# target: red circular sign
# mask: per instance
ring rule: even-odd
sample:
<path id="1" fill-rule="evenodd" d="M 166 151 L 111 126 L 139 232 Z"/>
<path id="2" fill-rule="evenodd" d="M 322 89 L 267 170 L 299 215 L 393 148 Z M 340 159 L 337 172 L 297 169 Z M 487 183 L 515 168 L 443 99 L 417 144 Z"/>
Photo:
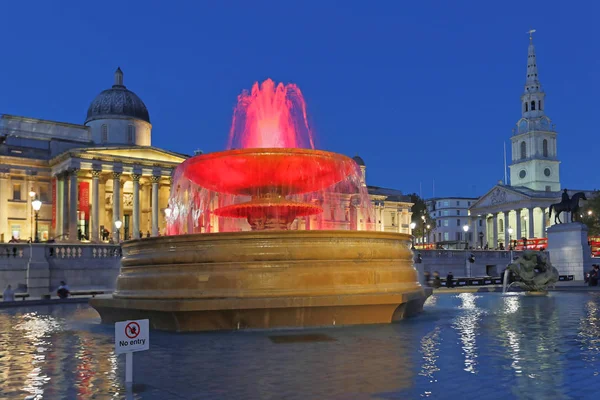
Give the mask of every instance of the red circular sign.
<path id="1" fill-rule="evenodd" d="M 136 322 L 131 322 L 126 325 L 125 329 L 125 333 L 128 338 L 133 339 L 137 337 L 139 335 L 140 331 L 140 327 L 138 323 Z"/>

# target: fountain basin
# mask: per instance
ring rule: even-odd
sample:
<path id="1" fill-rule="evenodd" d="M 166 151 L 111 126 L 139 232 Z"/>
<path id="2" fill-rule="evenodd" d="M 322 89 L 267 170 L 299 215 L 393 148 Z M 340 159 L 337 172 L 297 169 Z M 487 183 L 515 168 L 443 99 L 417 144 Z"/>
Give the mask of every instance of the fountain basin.
<path id="1" fill-rule="evenodd" d="M 152 328 L 173 331 L 198 331 L 249 328 L 297 327 L 389 323 L 420 312 L 426 297 L 431 293 L 418 283 L 417 273 L 413 266 L 409 235 L 394 233 L 359 231 L 254 231 L 187 235 L 151 238 L 127 242 L 123 246 L 122 269 L 112 298 L 95 298 L 89 302 L 100 314 L 104 323 L 149 317 Z"/>

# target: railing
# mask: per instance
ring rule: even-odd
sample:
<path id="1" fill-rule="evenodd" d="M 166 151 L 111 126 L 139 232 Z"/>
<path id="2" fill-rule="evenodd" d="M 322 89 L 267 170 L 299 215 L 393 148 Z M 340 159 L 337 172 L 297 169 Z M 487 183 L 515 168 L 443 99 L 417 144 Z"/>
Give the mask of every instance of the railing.
<path id="1" fill-rule="evenodd" d="M 419 253 L 423 259 L 431 258 L 442 259 L 459 259 L 463 260 L 472 254 L 477 259 L 511 259 L 511 253 L 513 258 L 521 255 L 522 251 L 506 251 L 484 250 L 413 250 L 416 257 Z"/>

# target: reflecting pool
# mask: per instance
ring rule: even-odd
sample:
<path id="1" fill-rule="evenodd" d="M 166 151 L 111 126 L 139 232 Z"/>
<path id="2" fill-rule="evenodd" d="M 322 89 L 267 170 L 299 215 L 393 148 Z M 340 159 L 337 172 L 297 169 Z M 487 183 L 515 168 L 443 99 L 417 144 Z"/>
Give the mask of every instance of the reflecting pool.
<path id="1" fill-rule="evenodd" d="M 544 298 L 488 293 L 441 294 L 429 297 L 423 314 L 397 324 L 326 329 L 228 332 L 195 334 L 151 333 L 150 351 L 134 354 L 134 393 L 127 392 L 124 383 L 124 357 L 114 355 L 114 329 L 110 326 L 100 325 L 97 313 L 86 305 L 76 304 L 0 309 L 0 399 L 33 399 L 388 399 L 448 398 L 463 399 L 597 399 L 600 380 L 600 292 L 577 293 L 553 293 Z"/>

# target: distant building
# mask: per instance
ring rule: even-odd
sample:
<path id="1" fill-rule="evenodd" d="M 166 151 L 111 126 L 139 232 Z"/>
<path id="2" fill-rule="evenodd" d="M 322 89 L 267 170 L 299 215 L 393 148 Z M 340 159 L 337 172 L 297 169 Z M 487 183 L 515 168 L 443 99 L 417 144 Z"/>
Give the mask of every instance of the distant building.
<path id="1" fill-rule="evenodd" d="M 528 239 L 546 237 L 546 227 L 553 224 L 554 218 L 549 218 L 549 209 L 550 205 L 561 201 L 561 186 L 559 170 L 560 161 L 558 157 L 557 132 L 553 123 L 545 113 L 546 107 L 545 94 L 538 76 L 537 59 L 531 35 L 527 59 L 527 73 L 524 91 L 521 96 L 521 107 L 522 117 L 518 120 L 511 139 L 510 185 L 505 185 L 501 182 L 492 188 L 470 207 L 471 226 L 477 240 L 473 245 L 494 248 L 502 247 L 508 248 L 508 242 L 524 237 Z M 585 190 L 569 190 L 570 196 L 579 191 Z M 564 221 L 567 216 L 560 216 Z"/>
<path id="2" fill-rule="evenodd" d="M 124 86 L 122 70 L 116 69 L 114 86 L 99 93 L 90 105 L 83 125 L 9 115 L 0 115 L 0 241 L 36 239 L 32 200 L 37 199 L 42 202 L 38 220 L 37 236 L 41 240 L 97 241 L 116 239 L 115 221 L 121 220 L 120 239 L 137 238 L 140 234 L 157 236 L 165 224 L 164 209 L 168 206 L 171 173 L 187 156 L 156 148 L 151 146 L 151 126 L 148 110 L 140 98 Z"/>
<path id="3" fill-rule="evenodd" d="M 412 234 L 410 227 L 412 213 L 411 208 L 413 204 L 411 200 L 410 196 L 404 195 L 400 190 L 366 185 L 366 165 L 363 159 L 357 155 L 352 159 L 360 166 L 362 174 L 362 183 L 366 186 L 371 200 L 374 206 L 375 218 L 375 230 L 380 231 Z"/>
<path id="4" fill-rule="evenodd" d="M 428 242 L 447 248 L 464 248 L 465 241 L 472 242 L 473 233 L 469 224 L 469 207 L 477 201 L 477 198 L 454 197 L 441 197 L 439 198 L 432 198 L 425 201 L 431 219 L 435 220 L 435 226 L 428 233 Z M 463 226 L 469 226 L 469 231 L 465 232 Z"/>

